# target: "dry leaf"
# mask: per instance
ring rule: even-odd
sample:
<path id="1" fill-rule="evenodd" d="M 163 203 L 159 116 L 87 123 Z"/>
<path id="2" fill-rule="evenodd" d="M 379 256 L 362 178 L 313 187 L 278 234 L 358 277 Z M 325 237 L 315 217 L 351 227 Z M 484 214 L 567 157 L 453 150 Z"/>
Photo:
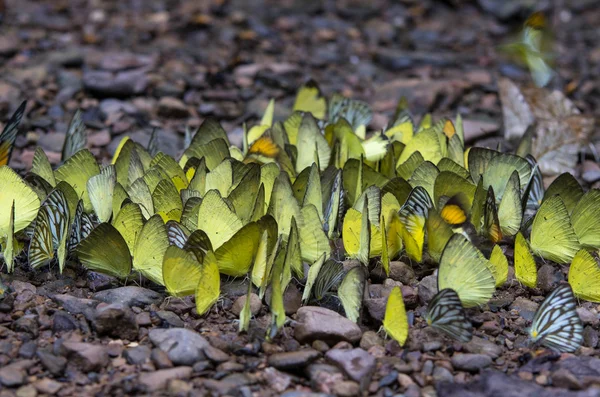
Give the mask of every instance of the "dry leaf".
<path id="1" fill-rule="evenodd" d="M 520 88 L 513 82 L 507 79 L 501 79 L 499 83 L 499 89 L 504 118 L 505 132 L 505 138 L 512 141 L 520 139 L 528 127 L 532 126 L 534 131 L 531 154 L 536 158 L 541 170 L 544 175 L 555 175 L 565 172 L 576 174 L 576 166 L 579 152 L 588 142 L 593 131 L 594 118 L 582 115 L 572 102 L 560 92 L 534 87 Z"/>

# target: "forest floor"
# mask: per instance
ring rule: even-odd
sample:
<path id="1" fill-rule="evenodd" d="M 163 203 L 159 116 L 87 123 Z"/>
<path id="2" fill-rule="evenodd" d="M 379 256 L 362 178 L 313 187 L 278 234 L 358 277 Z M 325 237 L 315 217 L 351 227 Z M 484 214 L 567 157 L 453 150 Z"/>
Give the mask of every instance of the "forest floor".
<path id="1" fill-rule="evenodd" d="M 6 121 L 22 100 L 28 99 L 27 112 L 10 166 L 24 171 L 30 167 L 36 145 L 43 147 L 52 163 L 58 164 L 66 130 L 74 111 L 80 107 L 89 130 L 89 149 L 107 164 L 124 134 L 145 145 L 154 126 L 159 129 L 159 149 L 175 157 L 182 153 L 185 127 L 196 128 L 207 115 L 219 118 L 233 143 L 241 144 L 242 122 L 255 123 L 271 97 L 277 100 L 275 119 L 289 115 L 296 89 L 309 78 L 316 80 L 326 95 L 336 92 L 368 102 L 374 111 L 371 129 L 384 128 L 401 96 L 405 96 L 414 115 L 432 112 L 434 118 L 463 114 L 467 143 L 493 145 L 503 142 L 502 106 L 498 93 L 497 79 L 502 75 L 524 85 L 531 81 L 528 71 L 504 59 L 497 48 L 516 36 L 529 12 L 525 1 L 410 0 L 396 1 L 215 0 L 211 1 L 133 0 L 116 2 L 0 0 L 0 120 Z M 196 315 L 193 299 L 173 299 L 149 285 L 114 285 L 106 278 L 79 270 L 26 272 L 21 269 L 2 279 L 8 288 L 0 299 L 0 396 L 73 395 L 160 395 L 307 396 L 312 395 L 443 396 L 600 396 L 599 306 L 582 302 L 577 310 L 584 323 L 584 346 L 575 354 L 558 354 L 530 348 L 524 330 L 544 296 L 565 278 L 565 269 L 545 264 L 539 270 L 539 289 L 527 289 L 510 279 L 485 308 L 468 311 L 476 328 L 473 340 L 465 345 L 450 341 L 424 326 L 422 301 L 428 299 L 436 286 L 433 276 L 416 279 L 403 262 L 393 262 L 390 280 L 372 273 L 364 317 L 360 327 L 333 313 L 300 307 L 300 293 L 294 284 L 286 292 L 285 301 L 290 320 L 273 342 L 264 338 L 270 319 L 268 307 L 257 299 L 252 303 L 253 317 L 249 334 L 238 334 L 239 297 L 247 292 L 243 281 L 224 281 L 222 298 L 206 317 Z M 565 93 L 585 115 L 600 115 L 600 32 L 597 28 L 600 12 L 596 0 L 571 1 L 542 2 L 555 37 L 555 77 L 550 86 Z M 399 284 L 414 324 L 404 350 L 378 331 L 385 303 L 382 293 Z"/>

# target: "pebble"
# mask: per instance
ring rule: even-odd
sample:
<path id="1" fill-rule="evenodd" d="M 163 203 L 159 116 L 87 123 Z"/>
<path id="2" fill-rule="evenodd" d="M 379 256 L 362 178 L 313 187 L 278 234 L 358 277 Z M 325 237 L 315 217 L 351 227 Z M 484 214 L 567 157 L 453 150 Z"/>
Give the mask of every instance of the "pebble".
<path id="1" fill-rule="evenodd" d="M 33 385 L 26 385 L 17 389 L 16 393 L 15 393 L 17 397 L 36 397 L 38 393 L 36 389 Z"/>
<path id="2" fill-rule="evenodd" d="M 78 328 L 79 324 L 77 320 L 73 316 L 66 312 L 58 310 L 60 311 L 56 311 L 52 317 L 53 322 L 52 329 L 54 333 L 58 333 L 72 331 Z"/>
<path id="3" fill-rule="evenodd" d="M 30 359 L 34 357 L 37 350 L 37 346 L 35 342 L 30 341 L 23 344 L 19 349 L 19 356 L 28 359 Z"/>
<path id="4" fill-rule="evenodd" d="M 559 369 L 552 374 L 552 384 L 556 387 L 574 390 L 580 390 L 582 387 L 581 382 L 577 378 L 571 371 L 564 369 Z"/>
<path id="5" fill-rule="evenodd" d="M 80 314 L 91 313 L 96 307 L 100 303 L 98 300 L 92 299 L 79 298 L 71 295 L 65 294 L 58 294 L 53 296 L 52 295 L 52 299 L 62 306 L 68 313 L 73 314 Z"/>
<path id="6" fill-rule="evenodd" d="M 448 370 L 448 369 L 441 366 L 436 366 L 433 371 L 433 372 L 432 376 L 436 383 L 437 382 L 444 382 L 453 383 L 454 381 L 454 377 L 451 371 Z"/>
<path id="7" fill-rule="evenodd" d="M 140 345 L 128 349 L 124 351 L 123 355 L 129 364 L 133 365 L 137 365 L 146 363 L 149 359 L 151 355 L 151 350 L 148 346 L 144 345 Z"/>
<path id="8" fill-rule="evenodd" d="M 365 332 L 364 332 L 361 338 L 359 346 L 363 349 L 368 351 L 371 347 L 376 346 L 383 346 L 383 340 L 376 331 L 367 331 Z"/>
<path id="9" fill-rule="evenodd" d="M 489 367 L 492 363 L 492 359 L 490 356 L 483 354 L 458 353 L 453 356 L 451 360 L 452 364 L 456 369 L 471 372 L 477 372 L 484 368 Z"/>
<path id="10" fill-rule="evenodd" d="M 157 391 L 165 388 L 170 380 L 175 379 L 187 379 L 191 376 L 193 371 L 191 367 L 187 366 L 182 366 L 173 368 L 159 370 L 152 372 L 144 373 L 140 374 L 139 381 L 149 392 Z"/>
<path id="11" fill-rule="evenodd" d="M 312 344 L 312 348 L 322 353 L 326 353 L 330 348 L 328 344 L 323 341 L 319 340 L 315 340 Z"/>
<path id="12" fill-rule="evenodd" d="M 418 292 L 418 296 L 419 300 L 423 305 L 427 305 L 429 302 L 438 291 L 437 284 L 437 276 L 433 275 L 430 275 L 423 278 L 419 283 Z"/>
<path id="13" fill-rule="evenodd" d="M 599 322 L 598 314 L 596 310 L 594 309 L 590 309 L 583 307 L 578 307 L 576 310 L 579 316 L 584 324 L 589 324 L 593 326 L 597 325 Z"/>
<path id="14" fill-rule="evenodd" d="M 157 368 L 160 369 L 172 368 L 173 364 L 166 353 L 162 350 L 158 348 L 154 348 L 151 352 L 151 358 Z"/>
<path id="15" fill-rule="evenodd" d="M 304 367 L 311 363 L 320 357 L 321 353 L 313 349 L 304 349 L 302 350 L 289 352 L 277 353 L 270 356 L 267 361 L 267 364 L 280 370 L 296 370 Z"/>
<path id="16" fill-rule="evenodd" d="M 514 300 L 510 307 L 510 310 L 515 310 L 519 313 L 522 318 L 528 321 L 531 321 L 539 305 L 536 303 L 528 299 L 521 297 L 519 297 Z"/>
<path id="17" fill-rule="evenodd" d="M 62 383 L 53 380 L 49 378 L 43 378 L 38 380 L 34 383 L 34 387 L 41 393 L 43 393 L 51 395 L 55 395 L 62 387 Z"/>
<path id="18" fill-rule="evenodd" d="M 167 311 L 163 310 L 161 311 L 157 311 L 156 314 L 158 318 L 159 318 L 170 327 L 180 328 L 184 327 L 184 323 L 179 316 L 172 312 L 173 311 Z"/>
<path id="19" fill-rule="evenodd" d="M 257 294 L 251 292 L 250 297 L 250 310 L 252 315 L 255 316 L 259 313 L 262 307 L 262 303 L 260 299 Z M 240 314 L 245 304 L 247 295 L 242 295 L 235 300 L 231 309 L 232 313 L 239 317 Z"/>
<path id="20" fill-rule="evenodd" d="M 488 340 L 481 338 L 477 336 L 473 336 L 473 338 L 467 344 L 463 344 L 463 348 L 466 352 L 476 354 L 484 354 L 488 356 L 492 359 L 496 359 L 501 355 L 503 351 L 502 347 Z"/>
<path id="21" fill-rule="evenodd" d="M 21 332 L 26 333 L 30 335 L 36 339 L 39 334 L 39 326 L 37 320 L 37 315 L 27 314 L 14 321 L 12 325 L 12 329 L 16 332 Z"/>
<path id="22" fill-rule="evenodd" d="M 137 340 L 139 329 L 134 314 L 128 306 L 122 303 L 114 303 L 107 305 L 99 305 L 96 310 L 92 322 L 93 327 L 99 335 L 106 335 L 122 339 L 131 340 Z"/>
<path id="23" fill-rule="evenodd" d="M 0 369 L 0 384 L 1 384 L 7 387 L 14 387 L 19 386 L 25 383 L 26 377 L 25 372 L 22 370 L 13 366 L 6 366 Z"/>
<path id="24" fill-rule="evenodd" d="M 65 342 L 61 345 L 66 354 L 68 359 L 78 366 L 79 369 L 85 372 L 99 371 L 108 365 L 109 361 L 109 357 L 106 350 L 103 346 L 80 342 Z"/>
<path id="25" fill-rule="evenodd" d="M 289 284 L 284 293 L 283 298 L 284 304 L 284 308 L 286 315 L 290 315 L 295 314 L 302 305 L 302 295 L 298 289 L 294 284 Z"/>
<path id="26" fill-rule="evenodd" d="M 599 338 L 598 333 L 595 329 L 588 325 L 584 328 L 583 335 L 584 343 L 583 341 L 584 346 L 592 348 L 596 348 L 598 344 Z"/>
<path id="27" fill-rule="evenodd" d="M 196 332 L 185 328 L 171 328 L 169 329 L 152 329 L 149 333 L 149 337 L 153 344 L 165 352 L 166 352 L 169 358 L 174 365 L 185 365 L 192 366 L 195 362 L 200 361 L 205 359 L 204 348 L 210 344 L 206 339 Z"/>
<path id="28" fill-rule="evenodd" d="M 414 271 L 412 266 L 400 261 L 391 261 L 389 265 L 389 278 L 393 279 L 393 280 L 402 282 L 404 284 L 408 285 L 413 284 L 416 280 Z"/>
<path id="29" fill-rule="evenodd" d="M 376 359 L 363 349 L 356 348 L 350 350 L 334 349 L 330 350 L 326 355 L 327 360 L 333 363 L 342 369 L 350 379 L 360 383 L 362 387 L 364 387 L 369 384 L 376 365 Z"/>
<path id="30" fill-rule="evenodd" d="M 423 352 L 431 352 L 436 351 L 442 349 L 443 345 L 442 341 L 438 340 L 433 340 L 435 341 L 431 341 L 425 342 L 423 344 Z"/>
<path id="31" fill-rule="evenodd" d="M 537 287 L 541 289 L 543 292 L 548 293 L 554 290 L 560 281 L 564 278 L 558 270 L 554 266 L 547 264 L 545 264 L 538 269 L 538 276 Z"/>
<path id="32" fill-rule="evenodd" d="M 65 368 L 67 363 L 67 359 L 61 356 L 57 356 L 51 353 L 44 350 L 37 350 L 37 356 L 40 360 L 42 366 L 52 374 L 58 376 L 62 374 Z"/>
<path id="33" fill-rule="evenodd" d="M 349 381 L 342 381 L 340 382 L 336 382 L 333 386 L 332 391 L 336 396 L 347 397 L 357 396 L 360 395 L 360 386 L 357 382 Z"/>
<path id="34" fill-rule="evenodd" d="M 153 304 L 159 304 L 162 300 L 162 295 L 154 291 L 136 286 L 127 286 L 101 291 L 94 294 L 93 298 L 110 304 L 115 303 L 119 303 L 130 307 L 133 306 L 137 306 L 142 307 Z"/>
<path id="35" fill-rule="evenodd" d="M 148 85 L 148 79 L 145 73 L 141 70 L 133 70 L 114 73 L 103 71 L 97 71 L 91 70 L 83 73 L 83 87 L 93 95 L 100 97 L 124 97 L 142 94 L 146 89 Z"/>
<path id="36" fill-rule="evenodd" d="M 358 342 L 362 336 L 362 332 L 357 324 L 335 312 L 326 308 L 310 306 L 304 306 L 299 309 L 297 313 L 297 324 L 294 331 L 295 338 L 302 344 L 311 342 L 318 339 L 333 344 L 339 341 L 347 341 L 353 343 Z"/>
<path id="37" fill-rule="evenodd" d="M 158 113 L 160 116 L 174 118 L 184 118 L 189 116 L 189 111 L 185 104 L 179 98 L 165 96 L 160 99 L 158 105 Z"/>
<path id="38" fill-rule="evenodd" d="M 282 393 L 284 391 L 290 386 L 292 379 L 290 376 L 272 367 L 268 367 L 264 369 L 263 375 L 270 389 L 278 393 Z"/>

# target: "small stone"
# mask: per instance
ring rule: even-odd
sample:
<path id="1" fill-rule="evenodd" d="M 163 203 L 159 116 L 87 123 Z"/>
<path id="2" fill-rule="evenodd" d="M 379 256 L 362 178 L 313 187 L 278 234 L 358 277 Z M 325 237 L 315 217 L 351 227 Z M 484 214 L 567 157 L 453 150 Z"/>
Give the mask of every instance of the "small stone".
<path id="1" fill-rule="evenodd" d="M 109 357 L 106 350 L 103 346 L 80 342 L 64 342 L 62 345 L 69 359 L 75 363 L 83 372 L 95 372 L 99 371 L 109 363 Z"/>
<path id="2" fill-rule="evenodd" d="M 360 383 L 363 388 L 370 383 L 371 377 L 375 369 L 376 363 L 376 359 L 363 349 L 357 348 L 351 350 L 333 349 L 326 354 L 327 359 L 342 369 L 350 379 Z"/>
<path id="3" fill-rule="evenodd" d="M 272 367 L 266 367 L 263 373 L 269 388 L 278 393 L 281 393 L 287 389 L 291 383 L 291 377 L 288 375 Z"/>
<path id="4" fill-rule="evenodd" d="M 107 335 L 118 338 L 130 340 L 134 340 L 137 339 L 139 329 L 135 319 L 135 315 L 128 306 L 122 303 L 115 303 L 107 305 L 99 305 L 96 310 L 92 323 L 93 326 L 99 335 Z"/>
<path id="5" fill-rule="evenodd" d="M 106 146 L 110 143 L 111 139 L 111 136 L 109 131 L 105 129 L 88 135 L 88 142 L 91 146 L 96 147 L 102 147 Z"/>
<path id="6" fill-rule="evenodd" d="M 537 287 L 541 289 L 544 292 L 548 293 L 555 289 L 559 282 L 564 279 L 558 269 L 551 265 L 545 263 L 538 271 L 538 276 Z"/>
<path id="7" fill-rule="evenodd" d="M 321 356 L 319 352 L 313 349 L 306 349 L 302 350 L 289 352 L 277 353 L 269 356 L 267 364 L 280 370 L 298 370 L 313 362 Z"/>
<path id="8" fill-rule="evenodd" d="M 358 342 L 362 336 L 362 332 L 357 324 L 335 312 L 326 308 L 310 306 L 304 306 L 299 309 L 297 313 L 297 324 L 294 331 L 295 338 L 301 343 L 309 343 L 315 340 L 319 339 L 329 343 L 335 344 L 336 342 L 344 340 L 353 343 Z"/>
<path id="9" fill-rule="evenodd" d="M 332 392 L 337 396 L 345 397 L 349 397 L 356 396 L 360 395 L 360 386 L 358 383 L 351 381 L 343 381 L 339 382 L 336 382 L 333 386 Z"/>
<path id="10" fill-rule="evenodd" d="M 453 383 L 454 381 L 454 377 L 453 375 L 447 368 L 439 366 L 436 366 L 433 371 L 433 375 L 432 376 L 436 383 L 440 382 L 444 382 Z"/>
<path id="11" fill-rule="evenodd" d="M 56 311 L 52 317 L 53 321 L 52 328 L 53 332 L 56 333 L 72 331 L 79 328 L 79 324 L 77 320 L 71 315 L 63 311 Z"/>
<path id="12" fill-rule="evenodd" d="M 149 392 L 160 390 L 165 388 L 170 380 L 175 379 L 187 379 L 191 376 L 193 371 L 191 367 L 186 366 L 177 367 L 168 369 L 164 369 L 152 372 L 140 374 L 139 381 L 142 386 Z"/>
<path id="13" fill-rule="evenodd" d="M 435 341 L 431 341 L 425 342 L 423 344 L 423 349 L 421 349 L 425 352 L 430 352 L 440 350 L 443 346 L 443 345 L 442 341 L 438 340 L 433 340 Z"/>
<path id="14" fill-rule="evenodd" d="M 115 303 L 120 303 L 129 307 L 134 306 L 142 307 L 153 304 L 159 304 L 162 300 L 162 295 L 154 291 L 136 286 L 127 286 L 101 291 L 94 294 L 93 298 L 110 304 Z"/>
<path id="15" fill-rule="evenodd" d="M 597 325 L 599 323 L 599 319 L 597 311 L 594 309 L 589 309 L 585 307 L 578 307 L 576 310 L 579 316 L 584 324 L 589 324 L 593 326 Z"/>
<path id="16" fill-rule="evenodd" d="M 418 292 L 418 296 L 419 300 L 423 305 L 427 305 L 429 302 L 438 291 L 437 284 L 437 276 L 433 275 L 430 275 L 423 278 L 419 283 Z"/>
<path id="17" fill-rule="evenodd" d="M 492 364 L 492 360 L 490 356 L 481 354 L 458 353 L 453 356 L 451 360 L 452 364 L 456 369 L 465 371 L 470 372 L 477 372 L 484 368 L 488 367 Z"/>
<path id="18" fill-rule="evenodd" d="M 319 340 L 315 340 L 312 344 L 312 348 L 322 353 L 326 353 L 330 348 L 328 344 L 323 341 Z"/>
<path id="19" fill-rule="evenodd" d="M 143 327 L 150 326 L 152 325 L 152 321 L 149 313 L 144 311 L 140 313 L 136 314 L 136 322 L 138 326 Z"/>
<path id="20" fill-rule="evenodd" d="M 0 384 L 1 384 L 7 387 L 14 387 L 19 386 L 25 383 L 26 379 L 26 375 L 24 371 L 20 369 L 13 366 L 6 366 L 0 369 Z"/>
<path id="21" fill-rule="evenodd" d="M 12 329 L 16 332 L 20 332 L 27 333 L 36 338 L 39 334 L 39 326 L 37 320 L 37 316 L 32 314 L 28 314 L 21 317 L 12 324 Z"/>
<path id="22" fill-rule="evenodd" d="M 60 376 L 63 372 L 65 368 L 67 363 L 67 359 L 63 357 L 55 355 L 44 350 L 37 350 L 37 356 L 40 360 L 42 366 L 52 374 L 56 376 Z"/>
<path id="23" fill-rule="evenodd" d="M 101 97 L 123 97 L 142 94 L 145 91 L 148 84 L 148 79 L 143 70 L 138 69 L 114 73 L 103 71 L 88 71 L 83 74 L 83 82 L 84 88 L 94 95 Z"/>
<path id="24" fill-rule="evenodd" d="M 80 314 L 91 313 L 96 307 L 100 303 L 98 300 L 90 299 L 78 298 L 71 295 L 65 294 L 58 294 L 53 296 L 52 295 L 52 299 L 62 306 L 68 313 L 73 314 Z"/>
<path id="25" fill-rule="evenodd" d="M 185 328 L 172 328 L 168 329 L 152 329 L 149 333 L 149 337 L 153 344 L 168 354 L 169 359 L 176 365 L 187 365 L 192 366 L 195 362 L 200 361 L 205 359 L 204 348 L 210 345 L 206 339 L 196 332 Z"/>
<path id="26" fill-rule="evenodd" d="M 216 363 L 222 363 L 227 361 L 230 360 L 230 356 L 226 353 L 219 349 L 210 345 L 208 345 L 204 347 L 203 351 L 207 358 L 212 361 Z"/>
<path id="27" fill-rule="evenodd" d="M 575 390 L 579 390 L 582 388 L 582 384 L 572 372 L 568 370 L 564 369 L 559 369 L 552 374 L 552 385 L 556 387 Z"/>
<path id="28" fill-rule="evenodd" d="M 599 338 L 598 333 L 595 329 L 588 325 L 584 328 L 583 334 L 584 346 L 592 348 L 596 348 L 598 344 Z"/>
<path id="29" fill-rule="evenodd" d="M 500 325 L 497 320 L 493 320 L 489 321 L 485 321 L 480 328 L 481 330 L 482 331 L 489 335 L 495 336 L 499 335 L 502 331 L 503 329 Z"/>
<path id="30" fill-rule="evenodd" d="M 395 281 L 399 281 L 406 285 L 409 285 L 415 282 L 415 274 L 412 266 L 400 261 L 391 261 L 389 265 L 390 270 L 389 273 L 389 277 Z"/>
<path id="31" fill-rule="evenodd" d="M 52 395 L 54 395 L 63 387 L 62 383 L 53 380 L 49 378 L 42 378 L 34 383 L 34 387 L 41 393 Z"/>
<path id="32" fill-rule="evenodd" d="M 250 310 L 252 315 L 255 316 L 259 313 L 262 307 L 262 303 L 257 294 L 251 293 L 250 296 Z M 245 304 L 247 295 L 243 295 L 238 297 L 233 304 L 232 309 L 231 308 L 232 313 L 239 317 L 240 314 Z"/>
<path id="33" fill-rule="evenodd" d="M 286 315 L 290 315 L 295 314 L 302 305 L 302 295 L 294 284 L 289 284 L 285 291 L 283 296 L 284 306 L 285 311 Z"/>
<path id="34" fill-rule="evenodd" d="M 146 363 L 149 359 L 151 355 L 151 350 L 148 346 L 144 345 L 141 345 L 125 350 L 123 355 L 129 364 L 134 365 L 138 365 Z"/>
<path id="35" fill-rule="evenodd" d="M 433 370 L 434 366 L 432 361 L 431 360 L 427 360 L 423 365 L 421 371 L 425 376 L 430 376 L 433 374 Z"/>
<path id="36" fill-rule="evenodd" d="M 497 358 L 501 355 L 503 351 L 502 347 L 488 340 L 481 338 L 477 336 L 473 336 L 473 338 L 467 343 L 463 345 L 464 350 L 469 353 L 479 354 L 483 354 L 487 355 L 493 359 Z"/>
<path id="37" fill-rule="evenodd" d="M 158 105 L 158 114 L 163 117 L 180 118 L 184 118 L 189 116 L 189 111 L 185 104 L 179 99 L 174 97 L 169 97 L 165 96 L 165 97 L 160 98 Z"/>
<path id="38" fill-rule="evenodd" d="M 19 349 L 19 356 L 28 359 L 30 359 L 34 357 L 37 350 L 37 346 L 35 342 L 25 342 Z"/>
<path id="39" fill-rule="evenodd" d="M 409 386 L 414 384 L 414 382 L 410 376 L 406 374 L 402 373 L 399 373 L 397 377 L 398 382 L 400 386 L 404 389 L 408 388 Z"/>
<path id="40" fill-rule="evenodd" d="M 528 321 L 531 321 L 539 305 L 536 303 L 526 298 L 518 297 L 514 301 L 510 307 L 511 310 L 516 310 L 522 318 Z"/>
<path id="41" fill-rule="evenodd" d="M 185 325 L 181 318 L 171 311 L 157 311 L 156 314 L 164 323 L 170 327 L 181 328 Z"/>
<path id="42" fill-rule="evenodd" d="M 192 390 L 194 386 L 187 381 L 182 380 L 178 379 L 172 379 L 168 381 L 167 388 L 167 394 L 173 396 L 188 395 Z"/>
<path id="43" fill-rule="evenodd" d="M 16 393 L 15 393 L 17 397 L 36 397 L 38 393 L 36 389 L 33 385 L 26 385 L 17 389 Z"/>
<path id="44" fill-rule="evenodd" d="M 381 337 L 379 336 L 377 332 L 371 331 L 366 331 L 362 336 L 359 344 L 360 348 L 365 349 L 363 350 L 368 350 L 373 346 L 381 346 L 383 345 L 383 341 Z"/>
<path id="45" fill-rule="evenodd" d="M 151 358 L 157 368 L 160 369 L 172 368 L 173 364 L 166 353 L 160 349 L 158 348 L 154 348 L 151 352 Z"/>

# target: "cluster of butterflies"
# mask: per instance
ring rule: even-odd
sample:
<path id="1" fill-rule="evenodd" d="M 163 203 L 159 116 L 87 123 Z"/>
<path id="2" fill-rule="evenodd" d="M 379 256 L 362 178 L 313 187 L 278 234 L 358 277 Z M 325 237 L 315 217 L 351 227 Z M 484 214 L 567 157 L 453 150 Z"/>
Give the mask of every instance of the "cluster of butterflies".
<path id="1" fill-rule="evenodd" d="M 568 280 L 576 297 L 600 302 L 600 269 L 590 251 L 600 249 L 600 191 L 584 191 L 570 174 L 561 175 L 546 189 L 531 153 L 532 135 L 526 133 L 515 155 L 481 147 L 465 149 L 461 117 L 434 123 L 428 114 L 416 125 L 402 100 L 388 128 L 367 136 L 366 129 L 373 115 L 366 103 L 334 95 L 327 101 L 312 81 L 299 89 L 291 116 L 282 122 L 273 120 L 274 101 L 269 104 L 259 124 L 245 131 L 242 149 L 231 145 L 226 133 L 217 121 L 208 118 L 191 137 L 179 161 L 158 151 L 154 132 L 147 148 L 124 137 L 109 165 L 101 167 L 86 147 L 86 131 L 78 112 L 67 131 L 61 166 L 54 170 L 41 148 L 36 150 L 31 170 L 23 179 L 7 165 L 25 104 L 16 111 L 0 137 L 0 243 L 8 272 L 28 239 L 27 258 L 32 269 L 57 263 L 60 271 L 77 260 L 88 269 L 124 279 L 137 274 L 165 288 L 173 296 L 195 295 L 198 314 L 206 313 L 220 296 L 220 275 L 249 278 L 249 293 L 256 287 L 261 297 L 267 296 L 272 314 L 271 338 L 285 324 L 283 294 L 293 277 L 304 282 L 303 302 L 318 302 L 336 296 L 348 318 L 359 322 L 369 266 L 381 266 L 389 274 L 390 261 L 400 257 L 414 264 L 436 265 L 439 291 L 428 310 L 427 322 L 459 340 L 471 339 L 472 329 L 462 309 L 485 304 L 508 277 L 508 261 L 500 245 L 515 242 L 515 276 L 522 284 L 534 288 L 537 282 L 536 258 L 563 264 L 572 262 Z M 532 328 L 532 337 L 560 350 L 569 350 L 580 341 L 581 332 L 570 287 L 560 287 L 541 307 Z M 384 325 L 387 333 L 404 345 L 409 329 L 400 289 L 393 290 L 388 301 Z M 240 331 L 250 327 L 249 299 L 240 316 Z M 341 260 L 355 258 L 361 265 L 345 270 Z"/>

